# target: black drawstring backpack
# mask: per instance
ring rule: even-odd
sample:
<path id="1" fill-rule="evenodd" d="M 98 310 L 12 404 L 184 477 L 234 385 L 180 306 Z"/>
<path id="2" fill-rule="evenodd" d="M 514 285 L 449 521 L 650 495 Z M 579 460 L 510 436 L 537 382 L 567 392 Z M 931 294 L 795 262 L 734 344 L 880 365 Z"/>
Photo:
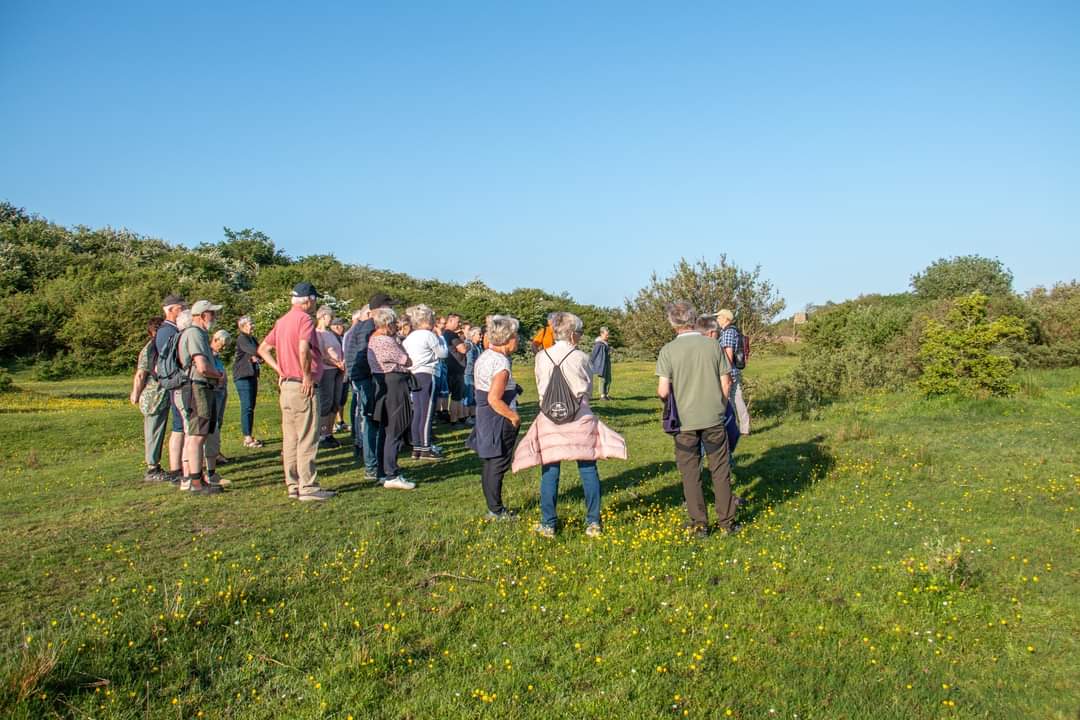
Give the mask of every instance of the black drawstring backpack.
<path id="1" fill-rule="evenodd" d="M 556 365 L 546 349 L 545 354 L 554 366 L 546 390 L 545 394 L 540 403 L 541 412 L 554 423 L 560 425 L 573 421 L 576 417 L 580 407 L 580 399 L 573 394 L 561 370 L 561 365 L 574 351 L 567 355 Z"/>

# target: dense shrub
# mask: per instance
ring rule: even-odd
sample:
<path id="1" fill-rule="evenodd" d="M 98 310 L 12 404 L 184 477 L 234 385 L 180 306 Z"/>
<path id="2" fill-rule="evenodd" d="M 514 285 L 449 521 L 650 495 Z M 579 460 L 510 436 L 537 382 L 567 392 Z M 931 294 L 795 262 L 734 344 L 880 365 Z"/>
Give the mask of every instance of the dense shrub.
<path id="1" fill-rule="evenodd" d="M 1019 386 L 1015 379 L 1016 361 L 1015 356 L 1005 351 L 1003 346 L 1007 340 L 1025 338 L 1026 329 L 1022 319 L 1012 316 L 1000 316 L 992 320 L 987 317 L 987 295 L 977 292 L 955 300 L 945 322 L 930 319 L 927 323 L 920 352 L 923 370 L 918 382 L 919 388 L 928 395 L 953 394 L 968 397 L 1005 396 L 1014 394 Z"/>
<path id="2" fill-rule="evenodd" d="M 14 383 L 10 373 L 6 368 L 0 368 L 0 392 L 9 392 L 15 389 Z"/>
<path id="3" fill-rule="evenodd" d="M 521 320 L 524 333 L 531 333 L 544 324 L 548 313 L 565 309 L 580 314 L 590 337 L 603 325 L 611 327 L 614 345 L 619 342 L 618 311 L 580 304 L 567 297 L 529 288 L 499 293 L 478 280 L 463 285 L 413 278 L 404 274 L 343 263 L 328 254 L 292 260 L 283 254 L 264 233 L 249 229 L 235 231 L 225 227 L 223 240 L 189 249 L 116 229 L 67 228 L 47 222 L 7 203 L 0 203 L 0 358 L 40 358 L 43 362 L 38 374 L 52 379 L 82 372 L 115 371 L 132 367 L 145 338 L 146 320 L 161 313 L 160 298 L 175 291 L 192 300 L 206 297 L 224 306 L 217 325 L 232 331 L 239 316 L 252 313 L 260 336 L 268 332 L 274 319 L 288 308 L 289 291 L 298 281 L 309 280 L 330 297 L 336 310 L 346 317 L 377 291 L 385 292 L 407 304 L 425 302 L 441 312 L 456 312 L 477 323 L 491 313 L 510 313 Z"/>
<path id="4" fill-rule="evenodd" d="M 923 271 L 911 277 L 911 284 L 915 294 L 924 299 L 935 300 L 957 298 L 977 291 L 989 296 L 1012 294 L 1013 275 L 999 260 L 986 258 L 975 255 L 968 255 L 949 258 L 938 259 Z"/>

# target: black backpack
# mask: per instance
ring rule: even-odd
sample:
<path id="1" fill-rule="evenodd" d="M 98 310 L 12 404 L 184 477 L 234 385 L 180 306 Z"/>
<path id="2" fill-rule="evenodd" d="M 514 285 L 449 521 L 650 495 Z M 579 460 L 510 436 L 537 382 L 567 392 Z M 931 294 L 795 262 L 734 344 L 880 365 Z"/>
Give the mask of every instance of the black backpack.
<path id="1" fill-rule="evenodd" d="M 182 387 L 189 379 L 179 360 L 179 342 L 186 329 L 172 335 L 167 342 L 164 349 L 157 359 L 156 370 L 159 385 L 163 390 L 170 391 Z"/>
<path id="2" fill-rule="evenodd" d="M 734 367 L 740 370 L 745 369 L 747 358 L 747 348 L 748 344 L 740 330 L 735 328 L 737 335 L 737 343 L 733 350 L 733 363 Z"/>
<path id="3" fill-rule="evenodd" d="M 580 399 L 573 394 L 561 370 L 561 365 L 573 352 L 569 353 L 556 365 L 545 349 L 545 354 L 554 366 L 544 396 L 540 402 L 541 412 L 554 423 L 560 425 L 573 421 L 576 417 L 580 407 Z"/>

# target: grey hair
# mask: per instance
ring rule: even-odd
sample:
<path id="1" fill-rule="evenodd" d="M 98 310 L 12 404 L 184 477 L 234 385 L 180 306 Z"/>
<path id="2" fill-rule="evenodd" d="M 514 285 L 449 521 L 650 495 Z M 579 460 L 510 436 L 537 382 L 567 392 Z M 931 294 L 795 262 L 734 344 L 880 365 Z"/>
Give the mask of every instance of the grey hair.
<path id="1" fill-rule="evenodd" d="M 702 315 L 696 320 L 695 329 L 703 334 L 707 334 L 719 330 L 719 325 L 714 316 Z"/>
<path id="2" fill-rule="evenodd" d="M 309 301 L 313 301 L 317 299 L 316 296 L 291 296 L 291 305 L 300 305 L 305 303 Z"/>
<path id="3" fill-rule="evenodd" d="M 368 306 L 366 305 L 352 313 L 351 318 L 352 322 L 355 323 L 361 319 L 366 312 L 368 312 Z"/>
<path id="4" fill-rule="evenodd" d="M 683 301 L 679 301 L 668 304 L 665 309 L 668 322 L 675 329 L 690 327 L 694 326 L 698 317 L 697 311 L 689 302 Z"/>
<path id="5" fill-rule="evenodd" d="M 231 338 L 231 336 L 229 332 L 223 329 L 220 329 L 215 332 L 212 339 L 223 343 L 227 343 Z"/>
<path id="6" fill-rule="evenodd" d="M 334 315 L 333 309 L 328 305 L 323 305 L 319 307 L 316 313 L 316 317 L 327 316 L 333 319 Z"/>
<path id="7" fill-rule="evenodd" d="M 604 326 L 602 326 L 599 331 L 599 334 L 603 334 L 606 333 L 610 334 L 610 331 L 608 327 Z"/>
<path id="8" fill-rule="evenodd" d="M 371 318 L 377 328 L 385 328 L 397 320 L 396 314 L 391 308 L 383 307 L 372 311 L 372 315 Z"/>
<path id="9" fill-rule="evenodd" d="M 237 328 L 242 327 L 246 323 L 253 324 L 253 321 L 250 315 L 244 315 L 237 319 Z"/>
<path id="10" fill-rule="evenodd" d="M 507 344 L 514 337 L 518 334 L 520 324 L 518 320 L 508 315 L 496 315 L 491 317 L 487 324 L 487 334 L 489 342 L 492 346 L 502 346 Z"/>
<path id="11" fill-rule="evenodd" d="M 425 304 L 420 304 L 408 308 L 405 313 L 414 328 L 431 328 L 434 324 L 434 310 Z"/>
<path id="12" fill-rule="evenodd" d="M 555 340 L 560 341 L 572 342 L 575 335 L 581 333 L 583 326 L 582 320 L 577 316 L 571 313 L 565 312 L 557 312 L 552 319 L 553 335 Z"/>
<path id="13" fill-rule="evenodd" d="M 192 325 L 192 314 L 190 309 L 185 309 L 177 316 L 176 323 L 178 330 L 184 330 Z"/>

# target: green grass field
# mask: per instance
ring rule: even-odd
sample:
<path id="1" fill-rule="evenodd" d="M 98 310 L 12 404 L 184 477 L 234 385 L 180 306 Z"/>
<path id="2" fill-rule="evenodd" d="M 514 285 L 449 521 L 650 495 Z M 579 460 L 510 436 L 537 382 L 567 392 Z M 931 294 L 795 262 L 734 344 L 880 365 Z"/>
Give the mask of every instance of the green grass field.
<path id="1" fill-rule="evenodd" d="M 464 432 L 442 438 L 450 458 L 409 473 L 421 484 L 412 494 L 364 484 L 346 449 L 320 455 L 320 479 L 342 494 L 331 503 L 301 505 L 286 498 L 278 460 L 276 399 L 265 393 L 257 414 L 257 434 L 272 441 L 260 451 L 240 447 L 236 397 L 230 397 L 223 450 L 236 461 L 223 470 L 234 484 L 225 496 L 197 499 L 141 480 L 141 416 L 126 401 L 126 377 L 41 383 L 16 374 L 19 392 L 0 395 L 0 639 L 0 717 L 191 718 L 733 717 L 738 718 L 1070 718 L 1080 712 L 1080 370 L 1032 373 L 1014 401 L 926 401 L 909 394 L 879 395 L 827 407 L 816 418 L 763 417 L 737 450 L 736 490 L 748 499 L 739 536 L 688 540 L 670 439 L 661 432 L 651 365 L 643 363 L 616 366 L 615 400 L 597 411 L 629 441 L 631 458 L 601 464 L 605 534 L 597 541 L 584 537 L 582 496 L 575 469 L 565 467 L 559 509 L 566 526 L 553 542 L 528 532 L 538 517 L 538 469 L 507 478 L 506 500 L 525 517 L 515 524 L 485 524 L 476 459 L 462 447 Z M 756 358 L 748 377 L 764 382 L 790 369 L 791 358 Z"/>

